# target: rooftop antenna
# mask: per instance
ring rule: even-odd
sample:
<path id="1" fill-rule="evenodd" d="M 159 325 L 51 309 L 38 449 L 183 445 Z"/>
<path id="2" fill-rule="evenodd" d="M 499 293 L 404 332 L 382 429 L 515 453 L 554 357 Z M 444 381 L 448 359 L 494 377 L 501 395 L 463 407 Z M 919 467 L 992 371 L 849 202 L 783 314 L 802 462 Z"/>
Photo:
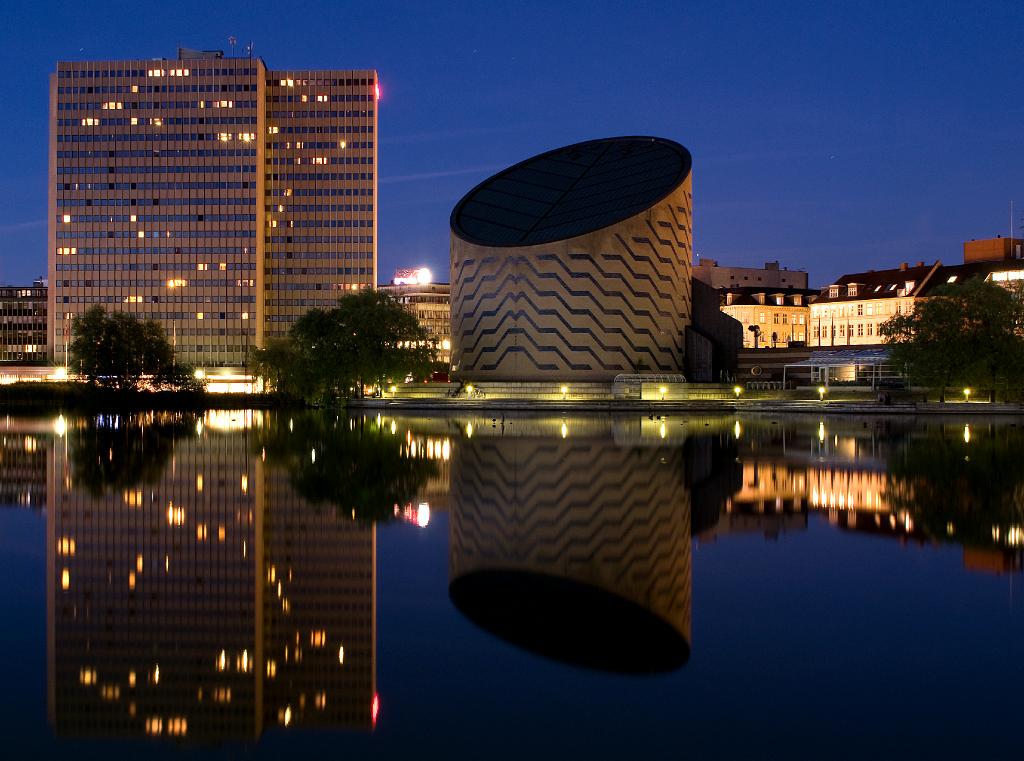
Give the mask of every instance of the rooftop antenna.
<path id="1" fill-rule="evenodd" d="M 231 49 L 231 57 L 234 57 L 235 47 L 237 43 L 237 38 L 233 35 L 228 37 L 229 45 Z"/>
<path id="2" fill-rule="evenodd" d="M 254 42 L 250 41 L 246 47 L 247 56 L 251 59 L 253 55 L 254 46 Z"/>

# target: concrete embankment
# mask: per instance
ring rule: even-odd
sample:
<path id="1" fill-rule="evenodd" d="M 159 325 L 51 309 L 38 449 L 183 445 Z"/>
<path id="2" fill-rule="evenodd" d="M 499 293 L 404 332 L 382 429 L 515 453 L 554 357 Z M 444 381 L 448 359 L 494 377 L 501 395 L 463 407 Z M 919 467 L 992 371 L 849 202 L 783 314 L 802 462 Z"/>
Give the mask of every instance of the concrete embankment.
<path id="1" fill-rule="evenodd" d="M 968 403 L 942 403 L 904 402 L 889 404 L 861 401 L 759 400 L 675 400 L 671 401 L 639 400 L 583 400 L 575 401 L 530 400 L 507 398 L 483 399 L 391 398 L 349 400 L 350 408 L 396 411 L 428 410 L 450 413 L 488 411 L 567 412 L 640 412 L 646 414 L 666 414 L 684 412 L 799 414 L 912 415 L 971 415 L 984 416 L 997 415 L 1024 416 L 1024 406 L 1016 404 L 972 402 Z"/>

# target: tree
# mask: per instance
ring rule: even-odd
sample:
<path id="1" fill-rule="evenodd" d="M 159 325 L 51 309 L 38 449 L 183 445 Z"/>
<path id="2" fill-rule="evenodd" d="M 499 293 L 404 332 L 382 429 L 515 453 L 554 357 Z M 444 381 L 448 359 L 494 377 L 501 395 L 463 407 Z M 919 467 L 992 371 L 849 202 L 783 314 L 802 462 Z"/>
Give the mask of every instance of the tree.
<path id="1" fill-rule="evenodd" d="M 134 315 L 122 312 L 108 314 L 103 307 L 96 305 L 75 320 L 69 349 L 73 368 L 88 379 L 90 383 L 112 388 L 136 390 L 147 384 L 157 388 L 192 390 L 201 388 L 189 366 L 175 364 L 173 350 L 160 324 L 152 319 L 143 321 Z"/>
<path id="2" fill-rule="evenodd" d="M 918 302 L 911 314 L 893 316 L 879 327 L 879 334 L 892 346 L 892 363 L 908 369 L 914 383 L 939 390 L 940 402 L 945 400 L 945 389 L 953 385 L 988 389 L 991 401 L 995 401 L 997 388 L 1018 388 L 1024 376 L 1024 307 L 1019 294 L 978 278 L 972 278 L 960 284 L 949 284 L 938 287 L 931 296 Z"/>
<path id="3" fill-rule="evenodd" d="M 197 419 L 195 415 L 175 413 L 152 415 L 137 415 L 120 418 L 113 416 L 100 416 L 88 419 L 84 425 L 69 425 L 67 436 L 72 477 L 75 487 L 83 487 L 92 495 L 96 497 L 119 492 L 125 489 L 158 483 L 173 454 L 176 440 L 194 433 Z"/>
<path id="4" fill-rule="evenodd" d="M 272 415 L 264 426 L 255 431 L 254 446 L 271 470 L 286 473 L 290 484 L 298 495 L 313 506 L 329 505 L 342 514 L 349 514 L 363 522 L 388 521 L 395 516 L 395 507 L 404 505 L 416 496 L 429 478 L 437 474 L 437 463 L 423 457 L 410 454 L 403 437 L 397 436 L 377 423 L 365 419 L 354 421 L 310 413 Z"/>
<path id="5" fill-rule="evenodd" d="M 364 386 L 403 382 L 407 377 L 426 379 L 432 371 L 436 353 L 425 330 L 392 296 L 379 291 L 366 290 L 341 297 L 335 309 L 311 309 L 293 325 L 286 339 L 268 342 L 267 347 L 253 350 L 253 365 L 256 372 L 278 391 L 314 402 L 323 402 L 340 396 L 361 395 Z"/>

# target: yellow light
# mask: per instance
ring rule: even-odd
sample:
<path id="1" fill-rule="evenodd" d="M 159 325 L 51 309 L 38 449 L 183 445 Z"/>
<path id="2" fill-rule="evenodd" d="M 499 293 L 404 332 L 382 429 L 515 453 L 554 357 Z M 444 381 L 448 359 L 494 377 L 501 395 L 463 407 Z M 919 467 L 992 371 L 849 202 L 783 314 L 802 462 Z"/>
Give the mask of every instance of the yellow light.
<path id="1" fill-rule="evenodd" d="M 67 224 L 71 222 L 71 215 L 69 214 L 65 214 L 62 218 L 63 223 Z"/>
<path id="2" fill-rule="evenodd" d="M 739 420 L 736 420 L 734 426 L 734 435 L 736 439 L 740 438 L 742 431 L 741 426 Z"/>
<path id="3" fill-rule="evenodd" d="M 466 434 L 467 438 L 471 438 L 473 434 L 473 427 L 472 423 L 467 423 L 466 426 Z"/>
<path id="4" fill-rule="evenodd" d="M 54 424 L 54 431 L 58 437 L 62 437 L 65 435 L 67 426 L 66 427 L 66 422 L 62 414 L 59 415 Z"/>
<path id="5" fill-rule="evenodd" d="M 466 388 L 467 396 L 471 396 L 474 392 L 474 386 L 470 384 L 466 386 Z"/>
<path id="6" fill-rule="evenodd" d="M 826 391 L 826 387 L 824 386 L 819 386 L 817 390 L 819 395 L 819 399 L 823 401 Z"/>
<path id="7" fill-rule="evenodd" d="M 201 369 L 196 369 L 194 373 L 194 377 L 199 380 L 205 379 L 206 375 L 205 371 Z"/>
<path id="8" fill-rule="evenodd" d="M 128 585 L 130 590 L 134 590 L 136 586 L 136 574 L 134 571 L 130 571 L 128 578 Z"/>
<path id="9" fill-rule="evenodd" d="M 61 576 L 61 584 L 62 590 L 68 590 L 70 587 L 70 572 L 68 568 L 63 568 Z"/>
<path id="10" fill-rule="evenodd" d="M 560 388 L 560 392 L 563 396 L 564 399 L 568 392 L 568 386 L 564 385 L 563 384 Z"/>
<path id="11" fill-rule="evenodd" d="M 659 392 L 661 400 L 664 400 L 664 398 L 667 392 L 667 388 L 665 386 L 661 386 L 660 388 L 659 386 Z"/>
<path id="12" fill-rule="evenodd" d="M 55 380 L 63 380 L 67 378 L 68 374 L 67 367 L 57 367 L 52 375 Z"/>
<path id="13" fill-rule="evenodd" d="M 970 395 L 972 392 L 970 388 L 964 388 L 963 391 L 966 401 L 970 402 L 969 401 Z"/>
<path id="14" fill-rule="evenodd" d="M 395 385 L 391 385 L 389 391 L 393 394 L 397 392 L 397 386 Z"/>
<path id="15" fill-rule="evenodd" d="M 339 646 L 338 655 L 338 659 L 339 665 L 344 665 L 344 660 L 345 652 L 343 644 L 342 646 Z"/>
<path id="16" fill-rule="evenodd" d="M 659 429 L 659 434 L 662 439 L 666 438 L 667 432 L 665 422 L 661 422 Z"/>
<path id="17" fill-rule="evenodd" d="M 561 425 L 560 433 L 563 439 L 567 438 L 568 431 L 567 424 L 563 421 Z"/>
<path id="18" fill-rule="evenodd" d="M 963 439 L 965 443 L 970 443 L 971 437 L 971 433 L 969 424 L 965 424 L 963 431 Z"/>
<path id="19" fill-rule="evenodd" d="M 248 478 L 247 474 L 242 474 L 241 479 L 241 491 L 246 495 L 248 491 Z"/>
<path id="20" fill-rule="evenodd" d="M 819 443 L 824 443 L 826 433 L 825 428 L 823 421 L 820 421 L 818 429 L 818 437 Z"/>
<path id="21" fill-rule="evenodd" d="M 734 394 L 738 399 L 741 394 L 743 389 L 739 386 L 735 386 L 733 389 Z"/>

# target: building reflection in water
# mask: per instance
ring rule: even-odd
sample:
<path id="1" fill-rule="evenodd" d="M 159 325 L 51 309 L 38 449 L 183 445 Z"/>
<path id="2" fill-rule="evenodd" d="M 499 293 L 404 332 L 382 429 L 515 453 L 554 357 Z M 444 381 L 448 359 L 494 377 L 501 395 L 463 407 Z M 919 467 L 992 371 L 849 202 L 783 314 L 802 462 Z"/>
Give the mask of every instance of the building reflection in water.
<path id="1" fill-rule="evenodd" d="M 794 421 L 784 427 L 765 420 L 753 420 L 734 426 L 743 482 L 725 502 L 721 520 L 700 539 L 732 531 L 757 530 L 772 538 L 785 531 L 803 529 L 809 512 L 820 512 L 837 528 L 918 543 L 951 542 L 962 545 L 965 568 L 994 573 L 1019 572 L 1024 564 L 1024 475 L 1016 464 L 1016 453 L 1024 442 L 1024 435 L 1016 425 L 974 424 L 959 422 L 840 418 Z"/>
<path id="2" fill-rule="evenodd" d="M 68 429 L 54 444 L 47 516 L 49 547 L 48 609 L 49 709 L 52 723 L 59 736 L 160 736 L 202 741 L 254 738 L 270 725 L 372 728 L 379 705 L 375 689 L 375 527 L 334 509 L 315 509 L 295 493 L 286 470 L 272 466 L 254 443 L 256 430 L 272 420 L 260 413 L 216 413 L 190 419 L 177 415 L 150 415 L 134 420 L 113 416 Z M 96 464 L 102 467 L 102 481 L 88 483 Z M 124 453 L 130 440 L 138 451 Z M 115 472 L 119 462 L 129 472 Z"/>
<path id="3" fill-rule="evenodd" d="M 1013 426 L 842 419 L 776 421 L 725 417 L 615 418 L 338 418 L 324 415 L 286 416 L 247 412 L 211 412 L 199 418 L 176 414 L 6 421 L 0 463 L 7 504 L 38 506 L 45 497 L 48 543 L 48 697 L 51 722 L 60 736 L 154 736 L 202 742 L 257 738 L 268 726 L 373 728 L 380 705 L 376 691 L 375 521 L 399 519 L 426 526 L 433 511 L 450 510 L 449 594 L 457 609 L 477 625 L 518 646 L 564 662 L 616 672 L 657 672 L 678 669 L 691 654 L 691 537 L 700 542 L 750 530 L 772 537 L 804 527 L 815 512 L 839 529 L 891 536 L 902 542 L 960 544 L 966 568 L 1019 573 L 1024 542 L 1024 474 L 1016 464 L 1024 432 Z"/>
<path id="4" fill-rule="evenodd" d="M 567 663 L 617 672 L 658 672 L 679 668 L 689 657 L 691 611 L 691 499 L 679 426 L 668 430 L 662 420 L 560 419 L 521 419 L 499 427 L 485 420 L 465 421 L 466 438 L 454 450 L 452 466 L 449 594 L 455 606 L 468 618 L 486 630 L 520 647 Z"/>

